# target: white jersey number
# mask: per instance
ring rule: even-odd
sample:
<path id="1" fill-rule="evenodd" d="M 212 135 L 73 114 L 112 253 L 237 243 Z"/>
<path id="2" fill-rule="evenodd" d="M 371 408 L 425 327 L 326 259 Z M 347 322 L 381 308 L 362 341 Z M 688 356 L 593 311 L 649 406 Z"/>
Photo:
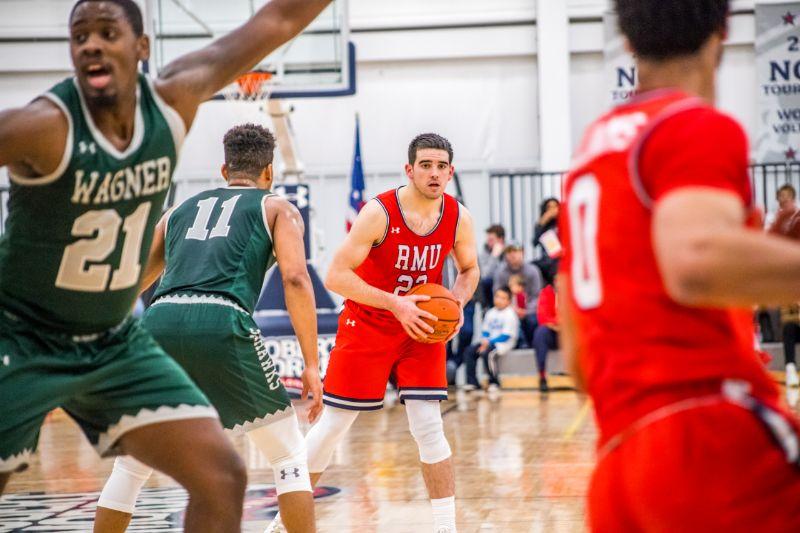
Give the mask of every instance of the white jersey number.
<path id="1" fill-rule="evenodd" d="M 572 188 L 568 203 L 570 230 L 572 241 L 572 259 L 570 270 L 573 293 L 578 307 L 584 310 L 596 308 L 602 303 L 603 295 L 600 273 L 597 238 L 598 233 L 600 190 L 599 184 L 595 176 L 590 173 L 577 179 Z"/>
<path id="2" fill-rule="evenodd" d="M 85 237 L 67 246 L 64 251 L 55 283 L 56 288 L 85 292 L 102 292 L 106 290 L 120 290 L 130 288 L 138 283 L 141 270 L 140 257 L 143 237 L 152 204 L 147 202 L 142 204 L 130 215 L 124 219 L 113 209 L 97 210 L 86 212 L 75 220 L 71 232 L 72 237 Z M 112 272 L 112 265 L 102 263 L 116 248 L 121 226 L 125 235 L 119 268 Z"/>
<path id="3" fill-rule="evenodd" d="M 414 285 L 419 285 L 427 283 L 428 279 L 427 275 L 422 275 L 416 278 L 416 282 L 413 277 L 408 275 L 402 275 L 398 277 L 397 282 L 399 284 L 394 290 L 394 294 L 397 295 L 404 294 L 410 291 Z"/>
<path id="4" fill-rule="evenodd" d="M 204 241 L 208 238 L 223 237 L 227 237 L 230 229 L 230 220 L 235 206 L 241 195 L 236 195 L 221 204 L 222 211 L 213 229 L 209 232 L 207 228 L 214 208 L 218 200 L 217 196 L 209 198 L 197 202 L 198 212 L 193 224 L 187 231 L 185 239 L 190 239 Z"/>

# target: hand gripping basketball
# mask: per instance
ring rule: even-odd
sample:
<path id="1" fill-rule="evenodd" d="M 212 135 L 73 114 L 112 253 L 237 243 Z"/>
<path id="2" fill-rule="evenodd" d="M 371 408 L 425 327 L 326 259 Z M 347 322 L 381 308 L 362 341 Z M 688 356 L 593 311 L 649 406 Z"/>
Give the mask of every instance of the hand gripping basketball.
<path id="1" fill-rule="evenodd" d="M 430 313 L 438 318 L 435 322 L 423 317 L 423 321 L 434 329 L 422 342 L 429 343 L 437 343 L 446 341 L 455 331 L 458 327 L 461 319 L 461 307 L 458 301 L 448 289 L 440 285 L 431 283 L 414 286 L 407 295 L 423 295 L 430 296 L 429 300 L 417 302 L 419 308 Z"/>

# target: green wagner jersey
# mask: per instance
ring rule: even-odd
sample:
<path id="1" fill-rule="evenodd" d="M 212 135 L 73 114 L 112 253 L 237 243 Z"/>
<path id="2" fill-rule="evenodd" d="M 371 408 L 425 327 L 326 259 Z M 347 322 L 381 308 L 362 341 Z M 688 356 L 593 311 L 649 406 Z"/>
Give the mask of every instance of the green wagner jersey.
<path id="1" fill-rule="evenodd" d="M 6 232 L 0 241 L 0 306 L 26 320 L 72 334 L 90 334 L 106 330 L 122 322 L 131 310 L 139 291 L 140 276 L 148 256 L 155 225 L 160 215 L 185 133 L 185 126 L 180 116 L 161 99 L 149 79 L 139 75 L 134 131 L 130 145 L 123 151 L 117 150 L 96 127 L 75 79 L 67 78 L 42 96 L 60 108 L 68 120 L 69 128 L 63 159 L 52 175 L 31 179 L 12 175 Z"/>
<path id="2" fill-rule="evenodd" d="M 237 303 L 252 315 L 261 291 L 266 272 L 275 262 L 272 240 L 264 208 L 264 197 L 273 195 L 269 191 L 248 187 L 224 187 L 203 192 L 183 202 L 168 215 L 166 227 L 165 250 L 166 268 L 161 282 L 155 294 L 156 298 L 179 292 L 223 296 Z"/>

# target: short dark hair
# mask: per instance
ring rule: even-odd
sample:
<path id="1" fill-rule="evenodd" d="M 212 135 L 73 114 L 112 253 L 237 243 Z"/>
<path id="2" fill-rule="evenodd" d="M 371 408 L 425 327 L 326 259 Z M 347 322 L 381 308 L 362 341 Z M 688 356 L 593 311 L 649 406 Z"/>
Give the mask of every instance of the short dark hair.
<path id="1" fill-rule="evenodd" d="M 505 239 L 505 230 L 503 226 L 499 224 L 493 224 L 486 229 L 485 233 L 490 233 L 495 235 L 501 239 Z"/>
<path id="2" fill-rule="evenodd" d="M 449 163 L 452 163 L 453 157 L 453 149 L 451 144 L 446 138 L 434 133 L 425 133 L 417 136 L 412 140 L 408 148 L 408 160 L 410 165 L 414 165 L 418 149 L 439 149 L 447 152 L 449 157 Z"/>
<path id="3" fill-rule="evenodd" d="M 139 37 L 143 35 L 144 31 L 143 19 L 141 10 L 138 4 L 133 0 L 78 0 L 73 7 L 70 13 L 69 20 L 71 21 L 76 10 L 79 6 L 85 3 L 106 1 L 118 5 L 123 11 L 125 17 L 131 26 L 135 35 Z"/>
<path id="4" fill-rule="evenodd" d="M 511 298 L 513 293 L 512 292 L 509 286 L 502 286 L 495 290 L 494 292 L 504 292 L 510 298 Z"/>
<path id="5" fill-rule="evenodd" d="M 725 30 L 729 11 L 729 0 L 615 0 L 620 29 L 628 40 L 635 54 L 646 59 L 660 60 L 697 53 L 713 34 Z"/>
<path id="6" fill-rule="evenodd" d="M 261 174 L 262 170 L 272 163 L 275 145 L 275 138 L 269 130 L 259 125 L 249 123 L 233 127 L 226 133 L 223 140 L 225 160 L 229 173 L 243 174 L 251 178 L 256 178 Z"/>
<path id="7" fill-rule="evenodd" d="M 790 184 L 786 183 L 788 184 L 785 184 L 779 188 L 776 195 L 780 194 L 781 192 L 786 191 L 790 192 L 793 198 L 797 198 L 797 193 L 795 188 Z"/>

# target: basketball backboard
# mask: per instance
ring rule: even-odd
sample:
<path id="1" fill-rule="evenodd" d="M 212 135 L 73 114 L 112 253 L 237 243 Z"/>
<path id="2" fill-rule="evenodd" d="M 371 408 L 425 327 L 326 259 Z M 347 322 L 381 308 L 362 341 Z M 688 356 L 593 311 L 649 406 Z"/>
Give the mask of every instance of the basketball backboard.
<path id="1" fill-rule="evenodd" d="M 347 0 L 333 0 L 330 6 L 297 37 L 261 61 L 254 70 L 263 70 L 272 73 L 272 98 L 348 95 L 354 93 L 354 51 L 349 39 Z M 265 0 L 149 0 L 154 39 L 153 52 L 155 69 L 159 70 L 176 58 L 199 48 L 241 25 L 268 1 Z"/>

